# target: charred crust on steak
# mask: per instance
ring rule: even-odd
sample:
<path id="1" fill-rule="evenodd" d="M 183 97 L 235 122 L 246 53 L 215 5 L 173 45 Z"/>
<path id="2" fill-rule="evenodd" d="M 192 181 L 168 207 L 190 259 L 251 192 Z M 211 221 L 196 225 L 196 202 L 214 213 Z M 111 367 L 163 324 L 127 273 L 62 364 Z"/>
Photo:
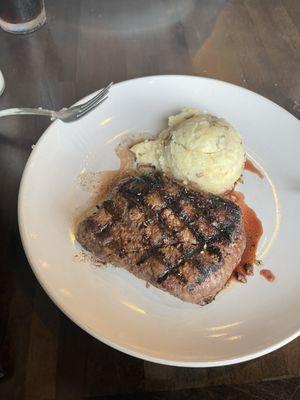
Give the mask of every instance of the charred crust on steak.
<path id="1" fill-rule="evenodd" d="M 241 210 L 236 204 L 219 196 L 192 190 L 180 184 L 157 171 L 128 177 L 119 182 L 108 199 L 99 205 L 95 213 L 80 223 L 77 234 L 78 241 L 87 249 L 103 260 L 125 268 L 155 285 L 185 300 L 195 302 L 202 304 L 208 303 L 225 284 L 239 260 L 244 249 L 245 244 Z M 212 291 L 204 290 L 203 298 L 195 291 L 208 282 L 212 287 L 216 283 Z M 230 267 L 225 259 L 231 260 L 236 264 Z M 221 269 L 226 266 L 226 273 Z M 220 278 L 216 275 L 220 271 Z"/>

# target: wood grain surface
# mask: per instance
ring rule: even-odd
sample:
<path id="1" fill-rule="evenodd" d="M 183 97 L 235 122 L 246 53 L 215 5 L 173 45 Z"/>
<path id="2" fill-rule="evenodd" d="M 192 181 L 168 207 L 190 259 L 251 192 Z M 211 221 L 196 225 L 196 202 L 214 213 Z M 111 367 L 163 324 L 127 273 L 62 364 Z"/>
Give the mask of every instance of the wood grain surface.
<path id="1" fill-rule="evenodd" d="M 211 77 L 234 83 L 260 93 L 281 105 L 296 116 L 300 117 L 300 0 L 47 0 L 46 4 L 47 24 L 36 33 L 20 36 L 0 32 L 0 66 L 5 78 L 7 88 L 0 100 L 0 109 L 17 106 L 55 108 L 70 105 L 78 99 L 112 81 L 116 82 L 140 76 L 158 74 L 188 74 Z M 72 323 L 51 301 L 40 286 L 30 269 L 20 242 L 17 221 L 17 198 L 20 179 L 31 148 L 49 124 L 47 119 L 32 117 L 11 117 L 0 120 L 0 365 L 0 400 L 48 400 L 107 399 L 272 399 L 293 400 L 300 399 L 300 338 L 279 350 L 256 360 L 233 366 L 207 369 L 193 369 L 162 366 L 143 361 L 118 352 L 97 341 Z"/>

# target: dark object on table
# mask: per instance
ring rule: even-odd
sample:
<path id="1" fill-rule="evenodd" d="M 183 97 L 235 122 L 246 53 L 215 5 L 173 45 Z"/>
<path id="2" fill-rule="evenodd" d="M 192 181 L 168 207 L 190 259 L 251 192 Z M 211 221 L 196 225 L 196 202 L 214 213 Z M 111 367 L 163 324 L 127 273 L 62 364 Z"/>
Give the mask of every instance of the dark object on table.
<path id="1" fill-rule="evenodd" d="M 125 268 L 138 277 L 186 301 L 203 305 L 210 303 L 227 282 L 240 259 L 245 247 L 245 239 L 240 208 L 229 200 L 207 193 L 190 190 L 158 172 L 126 178 L 119 183 L 109 198 L 101 204 L 97 212 L 79 224 L 77 237 L 79 242 L 101 260 Z"/>
<path id="2" fill-rule="evenodd" d="M 12 33 L 28 33 L 33 31 L 37 29 L 43 25 L 46 20 L 44 5 L 44 0 L 0 0 L 0 26 L 5 30 Z"/>

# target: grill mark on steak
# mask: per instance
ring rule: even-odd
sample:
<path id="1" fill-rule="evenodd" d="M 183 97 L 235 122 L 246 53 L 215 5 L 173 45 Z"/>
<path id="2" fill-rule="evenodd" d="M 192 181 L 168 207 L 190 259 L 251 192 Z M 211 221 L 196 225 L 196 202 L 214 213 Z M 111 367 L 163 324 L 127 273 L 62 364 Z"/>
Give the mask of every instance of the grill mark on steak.
<path id="1" fill-rule="evenodd" d="M 132 180 L 123 184 L 119 188 L 119 193 L 130 202 L 132 202 L 138 206 L 142 213 L 147 217 L 143 227 L 147 227 L 149 223 L 156 219 L 159 221 L 161 226 L 172 234 L 174 233 L 163 219 L 162 214 L 167 208 L 165 207 L 156 212 L 147 206 L 145 199 L 146 195 L 160 183 L 160 175 L 156 173 L 153 177 L 149 175 L 137 176 Z M 136 264 L 140 265 L 148 259 L 154 256 L 162 263 L 166 266 L 166 270 L 170 270 L 174 268 L 174 265 L 170 264 L 165 256 L 161 252 L 160 250 L 163 245 L 163 239 L 154 247 L 151 242 L 147 237 L 143 236 L 142 240 L 147 247 L 145 252 L 137 262 Z"/>
<path id="2" fill-rule="evenodd" d="M 197 239 L 200 244 L 193 253 L 193 255 L 202 250 L 205 243 L 203 235 L 192 226 L 188 218 L 182 218 L 181 215 L 182 211 L 178 203 L 179 198 L 173 198 L 168 196 L 162 195 L 159 185 L 161 182 L 161 176 L 159 173 L 155 173 L 153 177 L 148 175 L 138 176 L 132 181 L 129 183 L 134 187 L 129 187 L 125 184 L 120 187 L 119 191 L 124 197 L 130 201 L 137 202 L 141 210 L 149 219 L 157 217 L 160 224 L 172 235 L 176 235 L 187 228 Z M 180 279 L 185 280 L 177 270 L 182 264 L 191 257 L 183 253 L 177 261 L 173 263 L 169 263 L 168 259 L 160 252 L 162 244 L 153 247 L 148 240 L 148 248 L 136 265 L 141 265 L 148 258 L 155 256 L 165 265 L 165 270 L 157 279 L 157 283 L 161 283 L 171 274 L 177 274 Z M 166 203 L 166 207 L 162 208 L 156 212 L 146 206 L 144 199 L 146 195 L 152 190 L 156 190 L 160 197 L 164 199 Z M 171 209 L 175 213 L 175 218 L 183 222 L 184 226 L 178 231 L 170 227 L 166 222 L 163 216 L 164 212 Z"/>
<path id="3" fill-rule="evenodd" d="M 225 284 L 240 259 L 245 243 L 240 208 L 230 201 L 211 194 L 190 190 L 158 172 L 124 178 L 116 187 L 110 197 L 98 206 L 98 211 L 79 224 L 77 236 L 79 242 L 88 250 L 93 252 L 101 259 L 126 268 L 138 276 L 148 280 L 153 284 L 185 300 L 205 304 L 213 299 L 215 295 Z"/>

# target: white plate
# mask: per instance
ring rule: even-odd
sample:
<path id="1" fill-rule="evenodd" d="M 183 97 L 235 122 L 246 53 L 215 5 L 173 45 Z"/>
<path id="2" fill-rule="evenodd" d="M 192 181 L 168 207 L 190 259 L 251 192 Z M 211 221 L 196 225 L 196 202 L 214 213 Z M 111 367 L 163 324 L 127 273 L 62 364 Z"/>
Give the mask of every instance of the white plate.
<path id="1" fill-rule="evenodd" d="M 226 365 L 252 359 L 276 349 L 298 336 L 300 327 L 300 248 L 299 244 L 300 168 L 299 154 L 300 144 L 300 128 L 297 119 L 274 103 L 250 91 L 221 81 L 187 76 L 155 76 L 127 81 L 113 86 L 108 101 L 84 118 L 74 123 L 55 122 L 45 132 L 35 147 L 28 161 L 22 180 L 19 198 L 19 223 L 24 248 L 34 272 L 47 293 L 70 318 L 89 333 L 114 348 L 143 359 L 171 365 L 197 367 Z M 255 209 L 264 226 L 264 233 L 260 244 L 259 257 L 263 257 L 264 267 L 272 270 L 278 279 L 271 284 L 259 275 L 258 269 L 246 285 L 236 283 L 218 295 L 215 301 L 204 307 L 188 304 L 152 287 L 146 289 L 145 284 L 124 270 L 113 268 L 97 268 L 88 264 L 74 262 L 74 256 L 78 250 L 70 222 L 75 209 L 87 200 L 87 193 L 83 192 L 75 181 L 83 169 L 94 171 L 117 168 L 118 162 L 113 150 L 123 134 L 145 131 L 155 132 L 165 126 L 167 116 L 178 111 L 183 107 L 199 108 L 224 117 L 234 125 L 242 134 L 248 152 L 264 169 L 268 178 L 262 180 L 250 173 L 245 173 L 245 183 L 240 189 L 245 193 L 248 204 Z"/>

